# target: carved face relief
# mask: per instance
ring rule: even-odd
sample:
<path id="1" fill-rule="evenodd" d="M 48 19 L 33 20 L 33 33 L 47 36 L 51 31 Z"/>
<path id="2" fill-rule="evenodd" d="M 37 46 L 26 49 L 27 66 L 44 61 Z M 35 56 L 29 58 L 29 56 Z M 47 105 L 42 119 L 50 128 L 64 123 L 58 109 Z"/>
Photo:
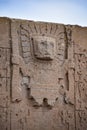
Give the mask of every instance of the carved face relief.
<path id="1" fill-rule="evenodd" d="M 55 44 L 56 46 L 55 42 L 56 42 L 54 38 L 43 36 L 36 36 L 38 37 L 34 37 L 34 54 L 36 58 L 43 60 L 53 60 L 55 55 Z"/>

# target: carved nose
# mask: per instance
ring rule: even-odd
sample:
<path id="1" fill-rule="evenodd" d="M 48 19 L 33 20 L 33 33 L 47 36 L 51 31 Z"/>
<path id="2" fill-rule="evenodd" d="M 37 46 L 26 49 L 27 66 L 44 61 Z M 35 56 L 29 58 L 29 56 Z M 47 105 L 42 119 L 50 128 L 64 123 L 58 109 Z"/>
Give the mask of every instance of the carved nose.
<path id="1" fill-rule="evenodd" d="M 45 55 L 49 55 L 49 53 L 46 49 L 45 54 Z"/>

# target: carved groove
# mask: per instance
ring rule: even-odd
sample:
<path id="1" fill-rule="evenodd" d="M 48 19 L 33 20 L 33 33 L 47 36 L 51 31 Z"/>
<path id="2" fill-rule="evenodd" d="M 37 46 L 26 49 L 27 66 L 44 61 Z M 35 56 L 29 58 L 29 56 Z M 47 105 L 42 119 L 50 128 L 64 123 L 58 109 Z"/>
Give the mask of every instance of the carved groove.
<path id="1" fill-rule="evenodd" d="M 75 26 L 58 24 L 38 22 L 29 21 L 23 20 L 19 20 L 4 18 L 0 18 L 0 130 L 87 130 L 87 29 L 79 26 Z"/>

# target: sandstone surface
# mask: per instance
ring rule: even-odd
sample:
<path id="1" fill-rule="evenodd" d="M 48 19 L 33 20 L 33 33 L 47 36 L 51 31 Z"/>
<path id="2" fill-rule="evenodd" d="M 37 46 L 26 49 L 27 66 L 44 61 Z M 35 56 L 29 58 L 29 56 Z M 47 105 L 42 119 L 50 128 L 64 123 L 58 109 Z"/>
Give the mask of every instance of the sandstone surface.
<path id="1" fill-rule="evenodd" d="M 15 19 L 5 18 L 0 18 L 0 130 L 87 130 L 87 27 L 83 27 L 76 25 L 66 25 L 54 23 L 40 22 L 36 22 L 32 21 Z"/>

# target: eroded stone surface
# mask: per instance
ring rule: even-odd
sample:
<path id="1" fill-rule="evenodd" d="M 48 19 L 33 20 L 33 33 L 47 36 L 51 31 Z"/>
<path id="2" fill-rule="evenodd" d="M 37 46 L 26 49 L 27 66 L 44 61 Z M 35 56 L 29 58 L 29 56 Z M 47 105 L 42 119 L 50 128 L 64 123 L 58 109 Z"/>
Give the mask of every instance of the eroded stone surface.
<path id="1" fill-rule="evenodd" d="M 24 20 L 19 20 L 4 18 L 0 18 L 0 129 L 5 130 L 65 130 L 87 130 L 87 80 L 87 28 L 85 27 L 67 25 L 59 24 L 48 23 L 28 21 Z"/>
<path id="2" fill-rule="evenodd" d="M 33 49 L 36 58 L 44 60 L 53 60 L 54 58 L 55 53 L 56 49 L 55 45 L 56 47 L 56 42 L 54 38 L 48 37 L 44 36 L 46 37 L 42 36 L 37 36 L 32 39 L 33 41 L 34 51 Z"/>

